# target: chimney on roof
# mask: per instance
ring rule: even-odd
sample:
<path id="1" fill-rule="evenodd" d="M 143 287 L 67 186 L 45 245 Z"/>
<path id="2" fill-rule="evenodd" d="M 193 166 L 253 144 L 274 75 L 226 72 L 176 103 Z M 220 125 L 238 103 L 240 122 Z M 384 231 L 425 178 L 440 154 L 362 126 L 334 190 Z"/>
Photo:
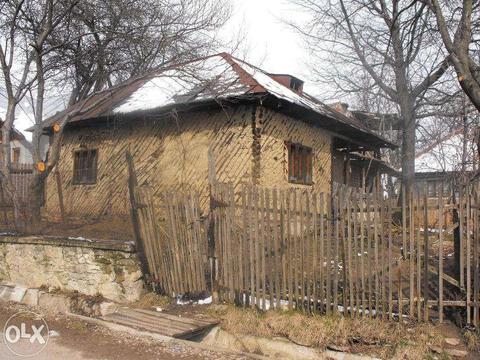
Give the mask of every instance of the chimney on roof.
<path id="1" fill-rule="evenodd" d="M 345 115 L 347 115 L 350 113 L 348 109 L 349 107 L 350 106 L 346 103 L 342 102 L 336 102 L 328 105 L 330 106 L 330 107 L 339 112 Z"/>
<path id="2" fill-rule="evenodd" d="M 291 75 L 285 74 L 267 74 L 272 78 L 286 87 L 300 94 L 304 91 L 303 90 L 304 81 L 301 80 Z"/>

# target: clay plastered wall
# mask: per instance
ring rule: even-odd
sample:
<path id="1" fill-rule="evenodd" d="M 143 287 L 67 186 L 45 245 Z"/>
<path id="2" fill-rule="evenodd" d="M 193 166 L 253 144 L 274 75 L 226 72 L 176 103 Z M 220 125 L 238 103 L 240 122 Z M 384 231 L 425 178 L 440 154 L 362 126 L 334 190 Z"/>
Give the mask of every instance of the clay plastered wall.
<path id="1" fill-rule="evenodd" d="M 139 183 L 151 185 L 155 189 L 157 201 L 162 191 L 174 189 L 183 191 L 196 190 L 202 192 L 203 205 L 207 205 L 208 179 L 208 150 L 210 146 L 216 158 L 218 180 L 241 182 L 250 180 L 251 130 L 252 107 L 239 106 L 232 110 L 215 110 L 184 114 L 179 114 L 177 119 L 171 116 L 160 118 L 145 117 L 144 121 L 124 122 L 119 121 L 106 128 L 80 128 L 66 132 L 58 167 L 61 175 L 65 207 L 68 215 L 93 217 L 115 214 L 128 214 L 129 209 L 125 153 L 128 149 L 133 156 Z M 98 166 L 97 183 L 93 185 L 76 185 L 72 184 L 73 166 L 73 152 L 81 147 L 98 149 Z M 49 216 L 59 216 L 57 187 L 54 176 L 48 178 L 46 210 Z"/>
<path id="2" fill-rule="evenodd" d="M 138 261 L 133 249 L 129 246 L 122 246 L 120 242 L 111 248 L 105 247 L 101 249 L 97 248 L 95 242 L 88 242 L 80 240 L 58 239 L 47 239 L 36 237 L 20 238 L 12 237 L 0 237 L 0 281 L 5 281 L 33 288 L 44 286 L 57 288 L 62 290 L 75 291 L 88 295 L 100 294 L 108 299 L 119 302 L 137 301 L 143 291 L 142 275 Z M 74 243 L 80 243 L 77 247 Z"/>
<path id="3" fill-rule="evenodd" d="M 109 215 L 119 215 L 128 216 L 129 210 L 125 153 L 128 149 L 133 156 L 139 183 L 153 186 L 157 203 L 161 203 L 161 192 L 167 190 L 200 191 L 202 195 L 202 208 L 206 210 L 208 206 L 208 148 L 212 149 L 216 163 L 217 179 L 222 182 L 232 182 L 236 189 L 243 184 L 257 183 L 262 186 L 288 187 L 287 168 L 287 152 L 285 141 L 299 142 L 314 149 L 313 190 L 330 192 L 331 146 L 331 136 L 325 131 L 270 110 L 253 106 L 236 106 L 230 109 L 181 113 L 177 116 L 147 117 L 138 121 L 118 120 L 107 127 L 97 128 L 78 128 L 66 132 L 58 167 L 62 181 L 62 187 L 67 215 L 75 217 L 99 217 Z M 98 164 L 97 183 L 93 185 L 76 185 L 72 184 L 73 166 L 73 152 L 81 148 L 98 149 Z M 54 177 L 50 176 L 47 183 L 47 193 L 46 211 L 49 216 L 59 216 L 57 185 Z"/>
<path id="4" fill-rule="evenodd" d="M 331 164 L 332 160 L 331 151 L 331 135 L 324 130 L 300 121 L 297 121 L 287 116 L 262 107 L 257 110 L 257 117 L 256 126 L 261 133 L 260 138 L 261 147 L 260 160 L 260 178 L 259 185 L 269 187 L 294 187 L 312 188 L 316 191 L 330 192 L 331 188 Z M 300 143 L 313 149 L 313 185 L 296 185 L 288 182 L 288 151 L 285 145 L 285 141 Z"/>

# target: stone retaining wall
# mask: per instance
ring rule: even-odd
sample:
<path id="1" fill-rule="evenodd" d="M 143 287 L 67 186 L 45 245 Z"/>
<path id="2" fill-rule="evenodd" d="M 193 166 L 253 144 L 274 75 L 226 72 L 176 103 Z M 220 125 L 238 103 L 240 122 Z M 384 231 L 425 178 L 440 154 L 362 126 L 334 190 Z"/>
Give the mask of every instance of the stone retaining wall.
<path id="1" fill-rule="evenodd" d="M 79 292 L 88 295 L 94 295 L 99 294 L 108 299 L 118 302 L 129 302 L 137 300 L 143 291 L 143 285 L 142 274 L 133 243 L 121 241 L 92 240 L 80 238 L 67 238 L 40 236 L 31 236 L 1 235 L 0 240 L 0 281 L 36 288 L 44 286 Z"/>

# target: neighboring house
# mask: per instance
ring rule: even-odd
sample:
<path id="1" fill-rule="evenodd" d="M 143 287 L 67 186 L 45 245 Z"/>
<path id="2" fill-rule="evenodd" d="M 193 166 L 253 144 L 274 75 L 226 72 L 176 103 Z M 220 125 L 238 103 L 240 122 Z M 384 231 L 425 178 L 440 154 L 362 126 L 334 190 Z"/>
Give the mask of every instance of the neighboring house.
<path id="1" fill-rule="evenodd" d="M 464 136 L 462 128 L 459 128 L 442 137 L 424 149 L 417 152 L 415 162 L 415 169 L 416 173 L 415 178 L 417 188 L 422 192 L 426 190 L 428 198 L 436 198 L 440 195 L 447 197 L 451 197 L 453 189 L 457 193 L 459 182 L 471 176 L 478 167 L 478 156 L 475 142 L 468 135 Z"/>
<path id="2" fill-rule="evenodd" d="M 283 188 L 294 187 L 330 192 L 334 183 L 342 183 L 356 186 L 371 185 L 371 179 L 381 172 L 385 165 L 379 158 L 381 148 L 395 148 L 394 144 L 373 133 L 358 119 L 344 115 L 303 92 L 303 81 L 293 76 L 282 74 L 270 74 L 223 52 L 164 72 L 154 72 L 99 93 L 46 120 L 44 133 L 51 134 L 52 128 L 66 113 L 81 110 L 81 115 L 74 116 L 64 131 L 61 152 L 57 168 L 60 175 L 66 211 L 71 216 L 127 215 L 129 211 L 125 154 L 127 150 L 132 153 L 139 183 L 153 186 L 156 199 L 162 190 L 172 189 L 201 191 L 203 207 L 208 204 L 208 152 L 212 153 L 215 159 L 217 179 L 222 182 L 231 182 L 237 187 L 246 184 Z M 58 188 L 55 177 L 49 176 L 46 190 L 46 210 L 48 214 L 59 214 Z"/>
<path id="3" fill-rule="evenodd" d="M 10 143 L 11 153 L 10 155 L 12 164 L 33 164 L 32 155 L 32 145 L 25 137 L 21 132 L 14 128 L 11 132 Z M 0 119 L 0 128 L 3 123 Z M 1 136 L 0 138 L 0 144 L 1 142 Z"/>

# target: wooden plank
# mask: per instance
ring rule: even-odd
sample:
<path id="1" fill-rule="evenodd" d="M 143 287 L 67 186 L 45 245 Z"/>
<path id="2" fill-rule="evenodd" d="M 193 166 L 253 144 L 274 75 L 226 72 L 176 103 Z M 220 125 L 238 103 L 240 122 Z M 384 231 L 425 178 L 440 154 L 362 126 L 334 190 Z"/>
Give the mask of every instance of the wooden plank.
<path id="1" fill-rule="evenodd" d="M 383 320 L 387 315 L 387 302 L 386 291 L 385 266 L 388 261 L 386 258 L 386 239 L 389 237 L 385 235 L 389 226 L 385 227 L 385 217 L 386 203 L 382 192 L 381 186 L 377 189 L 379 193 L 380 207 L 380 246 L 381 252 L 380 256 L 381 286 L 381 291 L 382 307 L 381 316 Z"/>
<path id="2" fill-rule="evenodd" d="M 299 235 L 299 220 L 298 205 L 297 192 L 298 192 L 295 188 L 293 191 L 293 210 L 294 208 L 293 221 L 293 255 L 292 264 L 294 272 L 294 294 L 295 304 L 297 311 L 300 307 L 299 300 L 299 276 L 298 272 L 299 268 L 298 264 L 298 260 L 299 248 L 298 250 L 299 243 L 298 239 Z"/>
<path id="3" fill-rule="evenodd" d="M 348 194 L 346 188 L 342 186 L 338 191 L 338 197 L 337 206 L 335 207 L 334 216 L 336 219 L 336 226 L 340 226 L 340 231 L 338 231 L 342 241 L 342 279 L 343 283 L 342 290 L 342 295 L 344 315 L 348 315 L 349 293 L 348 280 L 349 282 L 348 273 L 348 245 L 350 230 L 350 223 L 348 215 L 348 202 L 347 198 Z"/>
<path id="4" fill-rule="evenodd" d="M 391 208 L 389 202 L 390 202 L 388 198 L 387 210 L 388 232 L 388 308 L 389 316 L 390 320 L 393 320 L 393 276 L 392 269 L 394 265 L 394 260 L 392 254 L 393 249 L 392 236 L 392 215 Z"/>
<path id="5" fill-rule="evenodd" d="M 417 303 L 417 320 L 420 321 L 421 319 L 421 298 L 422 300 L 421 287 L 422 282 L 421 273 L 421 269 L 422 265 L 421 260 L 421 238 L 420 234 L 421 214 L 421 198 L 419 193 L 416 193 L 416 219 L 418 219 L 417 223 L 416 232 L 416 237 L 417 249 L 416 253 L 417 257 L 416 265 L 417 279 L 416 285 Z"/>
<path id="6" fill-rule="evenodd" d="M 272 194 L 272 205 L 274 210 L 273 215 L 273 266 L 275 287 L 271 291 L 275 290 L 275 300 L 276 298 L 275 307 L 276 309 L 280 309 L 281 293 L 281 283 L 282 265 L 281 267 L 282 254 L 280 238 L 280 229 L 278 215 L 279 215 L 278 202 L 278 192 L 275 187 Z"/>
<path id="7" fill-rule="evenodd" d="M 319 281 L 318 288 L 318 295 L 320 302 L 320 307 L 319 311 L 322 312 L 324 311 L 323 307 L 324 301 L 324 281 L 325 275 L 324 268 L 323 264 L 325 259 L 325 253 L 324 249 L 325 243 L 325 197 L 324 199 L 325 194 L 320 192 L 319 204 L 320 208 L 319 213 L 320 228 L 319 243 L 318 248 L 319 246 L 319 252 L 318 263 L 319 261 L 318 272 Z M 327 218 L 327 223 L 329 220 Z"/>
<path id="8" fill-rule="evenodd" d="M 412 319 L 414 315 L 415 301 L 414 303 L 415 291 L 415 252 L 414 223 L 415 219 L 414 212 L 414 206 L 413 193 L 410 193 L 408 199 L 409 231 L 409 315 Z"/>
<path id="9" fill-rule="evenodd" d="M 428 287 L 429 279 L 428 271 L 429 257 L 429 241 L 428 230 L 429 226 L 428 221 L 428 202 L 426 189 L 427 188 L 425 183 L 425 190 L 423 200 L 424 222 L 424 282 L 423 286 L 424 308 L 424 319 L 427 323 L 429 319 L 429 307 L 428 309 L 429 291 Z"/>
<path id="10" fill-rule="evenodd" d="M 62 185 L 61 175 L 57 168 L 55 172 L 55 177 L 56 181 L 57 191 L 59 203 L 61 218 L 62 223 L 66 222 L 65 221 L 65 211 L 63 194 Z"/>
<path id="11" fill-rule="evenodd" d="M 372 319 L 373 299 L 372 300 L 373 293 L 372 264 L 372 256 L 371 227 L 372 223 L 371 218 L 371 213 L 369 210 L 371 206 L 371 194 L 367 192 L 366 197 L 366 210 L 365 214 L 366 218 L 366 262 L 367 271 L 368 293 L 368 317 Z"/>
<path id="12" fill-rule="evenodd" d="M 334 313 L 338 313 L 338 300 L 339 278 L 338 270 L 339 268 L 339 251 L 340 243 L 339 234 L 340 220 L 339 222 L 341 203 L 341 198 L 337 192 L 336 197 L 332 199 L 333 205 L 334 203 L 333 215 L 335 219 L 334 226 L 334 235 L 333 244 L 334 248 L 333 253 L 333 296 L 333 309 Z M 332 245 L 330 240 L 328 243 L 330 249 Z M 329 273 L 331 268 L 331 262 L 328 264 L 329 268 Z"/>
<path id="13" fill-rule="evenodd" d="M 138 313 L 141 313 L 149 315 L 156 319 L 159 318 L 169 319 L 169 320 L 190 325 L 197 326 L 214 325 L 220 322 L 216 319 L 193 318 L 182 316 L 178 316 L 170 314 L 163 312 L 159 313 L 148 310 L 142 309 L 129 309 L 130 311 L 134 311 Z"/>
<path id="14" fill-rule="evenodd" d="M 298 242 L 299 258 L 300 265 L 299 280 L 300 291 L 299 293 L 300 297 L 299 302 L 301 311 L 305 311 L 305 295 L 306 297 L 305 289 L 306 283 L 304 255 L 305 249 L 305 245 L 307 241 L 305 232 L 306 218 L 305 210 L 304 206 L 306 206 L 306 191 L 301 191 L 299 195 L 300 218 L 300 225 Z"/>
<path id="15" fill-rule="evenodd" d="M 287 248 L 287 241 L 286 243 L 287 236 L 286 232 L 287 226 L 286 227 L 285 202 L 285 192 L 282 188 L 279 192 L 279 199 L 280 211 L 279 215 L 280 217 L 279 224 L 280 240 L 280 250 L 281 254 L 280 259 L 281 273 L 282 271 L 281 282 L 281 292 L 280 296 L 287 300 L 287 296 L 288 292 L 287 287 L 287 276 L 288 278 L 287 269 L 287 258 L 286 254 Z"/>
<path id="16" fill-rule="evenodd" d="M 365 212 L 364 214 L 365 202 L 365 192 L 363 186 L 360 193 L 360 200 L 358 212 L 360 216 L 360 250 L 360 273 L 361 289 L 360 287 L 361 293 L 361 305 L 362 309 L 361 316 L 365 316 L 366 304 L 366 294 L 367 286 L 365 276 L 365 235 L 364 220 Z"/>
<path id="17" fill-rule="evenodd" d="M 480 296 L 480 284 L 479 243 L 480 239 L 479 228 L 479 214 L 478 207 L 479 203 L 478 190 L 478 181 L 474 186 L 473 192 L 474 196 L 475 208 L 473 212 L 473 266 L 474 270 L 473 293 L 473 301 L 474 305 L 473 314 L 473 324 L 476 328 L 479 324 L 480 320 L 479 318 L 480 314 L 479 308 Z"/>
<path id="18" fill-rule="evenodd" d="M 249 265 L 248 261 L 249 257 L 248 244 L 248 227 L 249 225 L 247 213 L 247 195 L 245 189 L 244 185 L 241 190 L 241 196 L 240 194 L 243 224 L 242 229 L 241 244 L 239 256 L 242 257 L 242 264 L 240 277 L 241 279 L 241 301 L 244 308 L 247 302 L 246 299 L 250 293 L 247 291 L 248 285 L 248 269 Z"/>
<path id="19" fill-rule="evenodd" d="M 471 224 L 472 216 L 471 201 L 471 197 L 466 197 L 467 208 L 466 213 L 466 274 L 466 310 L 467 324 L 471 324 L 471 306 L 469 305 L 471 300 L 471 234 L 472 228 Z M 467 186 L 467 192 L 471 190 L 470 183 Z"/>
<path id="20" fill-rule="evenodd" d="M 459 279 L 461 288 L 464 289 L 465 283 L 464 275 L 465 273 L 465 256 L 464 227 L 464 217 L 465 213 L 464 200 L 464 188 L 463 177 L 460 183 L 459 190 L 458 209 L 459 221 L 460 247 L 459 245 L 460 250 L 459 263 L 460 275 Z"/>
<path id="21" fill-rule="evenodd" d="M 353 316 L 354 312 L 354 298 L 353 275 L 353 263 L 352 259 L 353 253 L 353 243 L 354 239 L 353 228 L 351 193 L 350 189 L 346 192 L 348 193 L 346 202 L 347 216 L 347 226 L 348 230 L 347 247 L 347 262 L 346 266 L 348 273 L 348 281 L 350 316 Z"/>
<path id="22" fill-rule="evenodd" d="M 272 310 L 274 307 L 274 298 L 275 290 L 274 285 L 275 263 L 273 257 L 275 252 L 274 243 L 274 238 L 270 216 L 275 214 L 273 207 L 270 200 L 270 189 L 266 189 L 265 196 L 265 209 L 272 209 L 272 214 L 267 210 L 265 214 L 266 218 L 267 238 L 266 237 L 267 257 L 268 261 L 267 263 L 268 267 L 267 271 L 268 283 L 268 291 L 269 295 L 270 307 Z"/>
<path id="23" fill-rule="evenodd" d="M 260 244 L 260 249 L 259 258 L 261 273 L 260 286 L 262 298 L 262 307 L 263 311 L 267 311 L 266 304 L 266 292 L 267 288 L 266 279 L 266 250 L 265 252 L 266 244 L 266 234 L 268 233 L 266 228 L 265 213 L 265 189 L 259 189 L 260 195 L 260 226 L 259 230 Z"/>
<path id="24" fill-rule="evenodd" d="M 313 304 L 312 311 L 314 314 L 317 312 L 318 302 L 318 294 L 317 277 L 318 267 L 317 269 L 318 255 L 318 215 L 319 217 L 317 199 L 318 196 L 315 192 L 312 197 L 312 229 L 313 235 L 311 252 L 312 250 L 312 262 L 311 266 L 312 272 L 312 294 Z"/>
<path id="25" fill-rule="evenodd" d="M 326 315 L 330 314 L 332 310 L 331 303 L 331 254 L 332 234 L 331 232 L 334 225 L 334 221 L 335 213 L 332 212 L 332 202 L 334 201 L 331 197 L 327 197 L 327 206 L 326 210 L 327 214 L 326 229 L 325 254 L 326 261 L 326 265 L 325 269 L 326 273 Z M 338 311 L 334 308 L 334 312 Z"/>
<path id="26" fill-rule="evenodd" d="M 250 286 L 248 302 L 250 305 L 254 305 L 254 301 L 255 291 L 254 293 L 255 285 L 255 244 L 254 246 L 256 229 L 254 216 L 255 212 L 249 207 L 247 217 L 250 225 L 249 228 L 249 235 L 248 239 L 249 245 L 249 270 Z M 247 187 L 247 203 L 250 204 L 254 203 L 254 196 L 250 187 Z"/>
<path id="27" fill-rule="evenodd" d="M 260 227 L 259 218 L 260 214 L 259 201 L 259 193 L 258 188 L 254 188 L 254 209 L 255 231 L 255 238 L 254 242 L 255 246 L 255 269 L 254 273 L 255 279 L 255 304 L 259 309 L 261 304 L 260 299 L 261 292 L 260 283 L 261 270 L 260 247 L 260 243 L 259 245 L 261 235 L 260 232 Z"/>
<path id="28" fill-rule="evenodd" d="M 438 257 L 439 261 L 438 266 L 438 279 L 439 287 L 438 285 L 439 313 L 439 322 L 443 324 L 444 311 L 443 306 L 443 244 L 443 226 L 444 222 L 443 205 L 443 190 L 444 186 L 442 181 L 441 186 L 442 191 L 439 192 L 438 197 L 438 234 L 439 240 L 438 238 L 439 244 Z"/>
<path id="29" fill-rule="evenodd" d="M 289 305 L 288 303 L 289 311 L 293 309 L 294 298 L 293 275 L 293 269 L 294 265 L 293 263 L 294 259 L 293 254 L 293 240 L 292 229 L 291 206 L 291 198 L 293 194 L 293 190 L 289 189 L 286 194 L 287 224 L 287 251 L 286 249 L 287 256 L 288 278 L 287 284 L 288 286 L 288 297 Z"/>
<path id="30" fill-rule="evenodd" d="M 130 213 L 135 239 L 137 255 L 139 259 L 143 274 L 149 274 L 149 267 L 147 258 L 145 253 L 144 244 L 145 239 L 141 238 L 139 226 L 138 221 L 138 205 L 135 198 L 135 190 L 138 185 L 137 177 L 133 160 L 133 158 L 128 150 L 125 154 L 127 164 L 128 176 L 128 186 L 130 205 Z"/>
<path id="31" fill-rule="evenodd" d="M 373 203 L 374 207 L 373 216 L 373 224 L 374 228 L 373 230 L 374 242 L 373 240 L 374 246 L 374 263 L 375 285 L 375 315 L 378 315 L 380 312 L 380 303 L 381 295 L 379 270 L 380 272 L 379 259 L 379 237 L 378 233 L 379 225 L 379 220 L 378 197 L 377 187 L 375 183 L 375 187 L 373 190 Z"/>

